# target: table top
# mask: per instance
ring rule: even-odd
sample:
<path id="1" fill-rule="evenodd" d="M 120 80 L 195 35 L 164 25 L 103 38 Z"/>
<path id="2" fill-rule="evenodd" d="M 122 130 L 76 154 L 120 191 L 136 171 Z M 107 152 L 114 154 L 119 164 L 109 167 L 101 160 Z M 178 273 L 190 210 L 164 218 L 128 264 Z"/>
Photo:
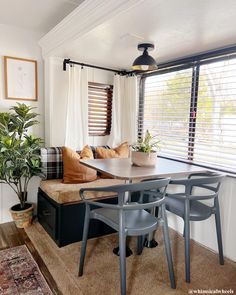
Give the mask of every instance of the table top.
<path id="1" fill-rule="evenodd" d="M 79 161 L 88 167 L 107 174 L 114 178 L 128 180 L 143 178 L 165 177 L 176 176 L 180 177 L 185 176 L 192 173 L 201 172 L 206 172 L 207 169 L 196 166 L 189 164 L 157 157 L 156 164 L 157 165 L 149 167 L 140 167 L 132 165 L 130 158 L 124 159 L 119 158 L 105 159 L 81 160 Z"/>

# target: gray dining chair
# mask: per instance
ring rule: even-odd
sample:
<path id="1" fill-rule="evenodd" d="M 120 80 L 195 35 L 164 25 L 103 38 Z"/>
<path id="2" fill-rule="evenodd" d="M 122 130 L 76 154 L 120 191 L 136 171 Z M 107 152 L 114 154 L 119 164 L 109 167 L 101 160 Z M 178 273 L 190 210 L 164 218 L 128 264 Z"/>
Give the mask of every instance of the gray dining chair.
<path id="1" fill-rule="evenodd" d="M 119 242 L 120 276 L 121 294 L 126 295 L 126 236 L 142 236 L 157 229 L 157 227 L 162 226 L 163 230 L 165 249 L 171 286 L 172 288 L 176 288 L 171 251 L 165 205 L 165 192 L 170 179 L 163 179 L 131 184 L 127 184 L 105 187 L 80 189 L 80 194 L 85 203 L 86 209 L 82 244 L 79 269 L 79 276 L 83 276 L 83 271 L 86 249 L 89 226 L 90 219 L 96 219 L 103 222 L 115 230 L 119 233 Z M 108 204 L 86 199 L 86 192 L 89 191 L 95 193 L 99 191 L 106 192 L 113 192 L 117 194 L 117 204 Z M 138 202 L 126 202 L 127 198 L 127 194 L 135 193 L 138 192 L 140 197 Z M 146 209 L 151 209 L 156 206 L 160 207 L 160 217 L 158 218 L 149 213 Z M 152 196 L 151 201 L 142 203 L 144 199 L 150 200 L 149 196 Z M 143 195 L 148 196 L 147 198 L 143 198 Z M 95 205 L 96 209 L 90 207 Z"/>
<path id="2" fill-rule="evenodd" d="M 187 179 L 178 179 L 170 181 L 170 185 L 184 186 L 184 192 L 171 194 L 167 192 L 165 200 L 167 210 L 183 218 L 184 222 L 184 231 L 183 235 L 185 240 L 185 270 L 186 282 L 190 283 L 190 221 L 200 221 L 208 219 L 211 215 L 215 215 L 216 230 L 217 236 L 219 255 L 219 261 L 222 266 L 224 263 L 221 228 L 220 211 L 218 197 L 220 186 L 224 175 L 208 172 L 210 173 L 197 173 L 189 175 Z M 212 203 L 211 206 L 200 201 L 212 199 Z"/>

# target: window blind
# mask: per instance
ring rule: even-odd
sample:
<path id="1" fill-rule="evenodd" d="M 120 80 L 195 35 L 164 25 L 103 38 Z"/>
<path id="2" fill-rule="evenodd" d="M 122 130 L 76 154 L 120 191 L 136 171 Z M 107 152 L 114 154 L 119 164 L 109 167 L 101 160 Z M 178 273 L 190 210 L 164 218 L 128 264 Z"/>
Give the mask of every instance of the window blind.
<path id="1" fill-rule="evenodd" d="M 161 141 L 161 148 L 160 155 L 171 158 L 175 158 L 188 161 L 208 167 L 230 172 L 236 173 L 236 58 L 234 53 L 223 56 L 196 61 L 183 69 L 165 69 L 154 75 L 144 77 L 143 95 L 140 100 L 139 119 L 138 128 L 139 132 L 139 136 L 143 136 L 144 132 L 148 129 L 153 135 L 158 135 Z"/>
<path id="2" fill-rule="evenodd" d="M 89 82 L 88 87 L 88 112 L 89 136 L 100 136 L 109 135 L 111 129 L 112 107 L 112 99 L 113 89 L 112 85 L 97 83 Z"/>
<path id="3" fill-rule="evenodd" d="M 142 135 L 148 129 L 153 135 L 157 135 L 161 142 L 161 148 L 160 153 L 164 156 L 171 156 L 185 158 L 188 153 L 189 114 L 191 99 L 192 69 L 185 69 L 149 77 L 145 78 L 144 96 L 143 102 L 140 102 L 139 123 L 139 135 Z"/>
<path id="4" fill-rule="evenodd" d="M 205 163 L 211 166 L 217 166 L 231 170 L 236 171 L 236 58 L 233 58 L 207 64 L 200 66 L 198 95 L 197 102 L 196 124 L 194 150 L 194 161 L 200 163 Z"/>

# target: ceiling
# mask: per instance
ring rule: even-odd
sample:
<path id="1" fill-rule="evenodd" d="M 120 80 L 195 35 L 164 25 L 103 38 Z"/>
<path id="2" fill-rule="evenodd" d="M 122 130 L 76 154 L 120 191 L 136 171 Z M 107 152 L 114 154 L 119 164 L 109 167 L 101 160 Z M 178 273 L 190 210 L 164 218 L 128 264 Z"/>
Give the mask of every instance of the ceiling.
<path id="1" fill-rule="evenodd" d="M 75 41 L 63 44 L 54 54 L 63 57 L 74 59 L 83 62 L 92 63 L 97 65 L 122 69 L 130 69 L 132 62 L 140 53 L 137 49 L 137 44 L 141 42 L 152 41 L 155 45 L 155 50 L 151 53 L 158 63 L 226 46 L 236 44 L 236 31 L 235 27 L 236 11 L 236 0 L 180 0 L 176 1 L 172 0 L 143 0 L 138 2 L 135 6 L 112 17 L 107 16 L 107 20 Z M 11 25 L 40 32 L 44 34 L 50 30 L 80 4 L 85 0 L 0 0 L 0 24 L 4 24 Z M 105 0 L 108 1 L 117 1 L 115 0 Z"/>
<path id="2" fill-rule="evenodd" d="M 145 0 L 134 7 L 117 15 L 111 19 L 100 25 L 85 35 L 72 43 L 66 44 L 56 53 L 60 56 L 104 66 L 125 69 L 129 69 L 133 61 L 140 53 L 137 49 L 137 44 L 143 41 L 153 41 L 157 49 L 151 53 L 156 59 L 158 63 L 210 50 L 227 46 L 232 44 L 236 44 L 236 31 L 235 27 L 236 11 L 236 0 L 180 0 L 176 1 L 170 0 Z"/>
<path id="3" fill-rule="evenodd" d="M 77 7 L 83 0 L 0 0 L 0 24 L 5 24 L 40 32 L 45 33 L 51 29 L 58 23 L 67 15 Z"/>

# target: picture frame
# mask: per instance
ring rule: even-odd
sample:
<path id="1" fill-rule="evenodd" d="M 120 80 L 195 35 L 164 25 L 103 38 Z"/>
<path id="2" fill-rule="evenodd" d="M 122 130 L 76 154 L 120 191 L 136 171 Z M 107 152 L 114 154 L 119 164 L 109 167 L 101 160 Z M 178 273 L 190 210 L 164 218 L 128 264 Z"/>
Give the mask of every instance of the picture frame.
<path id="1" fill-rule="evenodd" d="M 4 56 L 4 65 L 5 87 L 5 95 L 6 99 L 19 100 L 34 101 L 38 101 L 38 92 L 37 61 L 29 59 L 21 58 L 16 57 Z"/>

